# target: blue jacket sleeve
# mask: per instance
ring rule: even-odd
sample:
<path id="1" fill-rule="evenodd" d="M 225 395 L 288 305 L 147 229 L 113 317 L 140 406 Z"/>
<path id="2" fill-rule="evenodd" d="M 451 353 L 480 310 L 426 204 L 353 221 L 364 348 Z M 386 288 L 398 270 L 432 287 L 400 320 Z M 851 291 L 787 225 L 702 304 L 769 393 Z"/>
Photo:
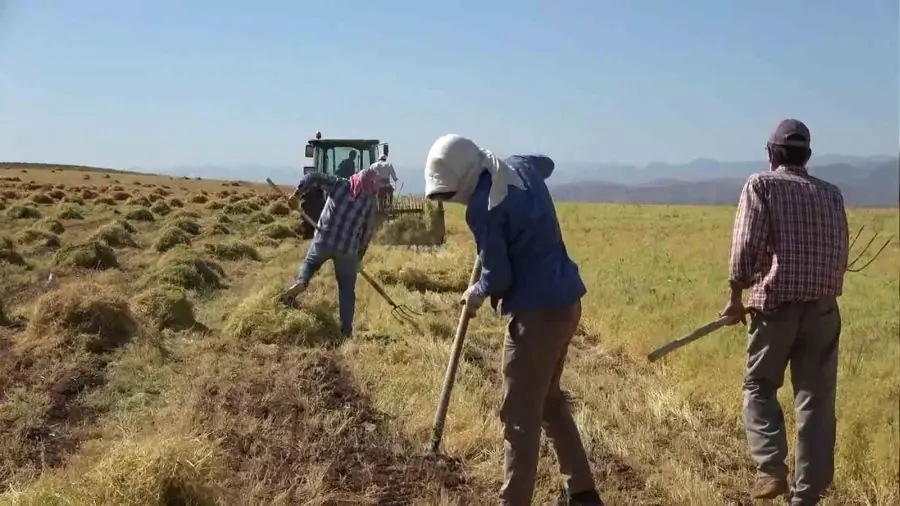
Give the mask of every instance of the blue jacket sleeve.
<path id="1" fill-rule="evenodd" d="M 485 298 L 502 298 L 512 284 L 512 269 L 508 254 L 505 230 L 505 213 L 499 207 L 484 214 L 483 219 L 474 228 L 473 232 L 482 264 L 482 271 L 480 279 L 476 284 L 475 293 L 479 296 Z"/>

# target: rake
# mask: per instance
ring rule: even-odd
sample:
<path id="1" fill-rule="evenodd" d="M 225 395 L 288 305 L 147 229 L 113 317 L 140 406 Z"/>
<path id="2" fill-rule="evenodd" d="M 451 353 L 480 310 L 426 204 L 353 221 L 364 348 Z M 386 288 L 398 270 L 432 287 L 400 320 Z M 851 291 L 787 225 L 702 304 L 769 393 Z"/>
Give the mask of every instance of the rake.
<path id="1" fill-rule="evenodd" d="M 650 362 L 656 361 L 674 351 L 713 332 L 726 325 L 729 318 L 722 317 L 699 328 L 686 336 L 667 343 L 653 350 L 647 357 Z M 866 263 L 859 267 L 855 267 L 878 237 L 877 231 L 869 240 L 867 244 L 862 248 L 852 261 L 849 261 L 845 271 L 857 273 L 862 271 L 868 267 L 883 252 L 893 239 L 893 234 L 889 237 Z M 862 233 L 864 227 L 860 226 L 848 247 L 848 251 L 852 250 Z"/>
<path id="2" fill-rule="evenodd" d="M 392 307 L 391 314 L 393 317 L 402 323 L 407 323 L 415 325 L 415 318 L 423 315 L 405 305 L 397 304 L 386 292 L 381 285 L 360 267 L 359 273 L 372 287 L 377 293 L 383 297 L 388 304 Z M 284 197 L 288 199 L 288 195 L 269 178 L 266 178 L 266 182 L 274 189 Z M 300 208 L 299 210 L 302 217 L 312 228 L 317 229 L 316 223 Z"/>
<path id="3" fill-rule="evenodd" d="M 867 262 L 860 267 L 856 268 L 854 267 L 861 259 L 865 255 L 869 248 L 875 241 L 878 236 L 878 231 L 870 239 L 868 242 L 856 256 L 846 267 L 846 271 L 855 273 L 860 272 L 866 268 L 877 259 L 884 249 L 889 245 L 893 238 L 893 235 L 889 236 L 888 238 L 876 252 Z M 848 251 L 853 249 L 863 230 L 864 226 L 861 226 L 848 246 Z"/>

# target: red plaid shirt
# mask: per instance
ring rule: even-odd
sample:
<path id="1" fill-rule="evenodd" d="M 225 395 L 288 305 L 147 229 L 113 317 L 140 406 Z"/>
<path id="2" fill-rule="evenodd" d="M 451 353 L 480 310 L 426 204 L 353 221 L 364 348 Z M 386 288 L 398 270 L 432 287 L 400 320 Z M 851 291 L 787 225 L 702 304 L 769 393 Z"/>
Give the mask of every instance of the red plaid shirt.
<path id="1" fill-rule="evenodd" d="M 777 170 L 751 175 L 743 187 L 734 223 L 730 264 L 730 280 L 750 289 L 749 307 L 764 311 L 773 309 L 785 302 L 813 300 L 841 295 L 844 273 L 847 266 L 849 237 L 847 219 L 842 194 L 837 186 L 809 175 L 804 168 L 779 167 Z"/>

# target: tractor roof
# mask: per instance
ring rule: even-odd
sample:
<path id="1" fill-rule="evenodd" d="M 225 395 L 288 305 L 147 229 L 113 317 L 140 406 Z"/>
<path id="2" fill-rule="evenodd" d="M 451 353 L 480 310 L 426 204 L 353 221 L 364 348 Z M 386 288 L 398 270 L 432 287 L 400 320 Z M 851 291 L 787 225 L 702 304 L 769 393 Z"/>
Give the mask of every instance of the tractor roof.
<path id="1" fill-rule="evenodd" d="M 326 148 L 333 147 L 348 147 L 356 149 L 362 149 L 377 146 L 381 142 L 377 139 L 312 139 L 308 141 L 310 145 Z"/>

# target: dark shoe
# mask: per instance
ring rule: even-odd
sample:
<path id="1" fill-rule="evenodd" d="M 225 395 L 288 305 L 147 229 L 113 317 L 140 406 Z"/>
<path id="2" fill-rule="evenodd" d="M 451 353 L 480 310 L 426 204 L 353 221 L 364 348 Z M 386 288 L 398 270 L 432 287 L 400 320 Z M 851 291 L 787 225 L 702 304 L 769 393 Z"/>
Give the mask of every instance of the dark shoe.
<path id="1" fill-rule="evenodd" d="M 570 496 L 567 492 L 563 492 L 552 504 L 552 506 L 604 506 L 604 504 L 598 493 L 595 489 L 575 493 Z"/>
<path id="2" fill-rule="evenodd" d="M 289 287 L 286 292 L 285 291 L 281 297 L 281 300 L 284 305 L 290 307 L 294 306 L 296 297 L 302 292 L 306 290 L 306 286 L 298 282 Z"/>
<path id="3" fill-rule="evenodd" d="M 773 499 L 779 496 L 786 495 L 789 491 L 789 487 L 786 479 L 762 475 L 764 476 L 758 476 L 750 492 L 751 499 Z"/>

